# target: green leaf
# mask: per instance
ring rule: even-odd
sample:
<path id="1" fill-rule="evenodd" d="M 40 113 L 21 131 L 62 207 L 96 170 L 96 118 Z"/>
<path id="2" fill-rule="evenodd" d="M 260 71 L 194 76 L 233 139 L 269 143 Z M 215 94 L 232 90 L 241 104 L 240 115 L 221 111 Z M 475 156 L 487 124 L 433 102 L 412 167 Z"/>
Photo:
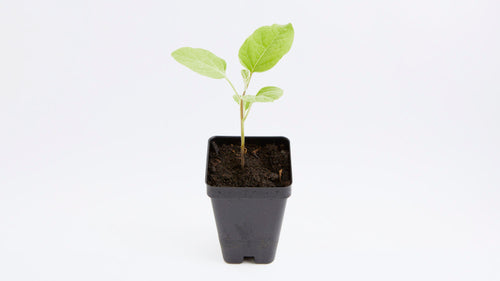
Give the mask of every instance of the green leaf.
<path id="1" fill-rule="evenodd" d="M 256 101 L 256 96 L 254 95 L 245 95 L 244 97 L 243 95 L 243 99 L 245 102 L 249 102 L 252 103 Z"/>
<path id="2" fill-rule="evenodd" d="M 243 96 L 244 105 L 244 109 L 245 111 L 249 109 L 252 103 L 256 102 L 256 96 L 252 95 L 247 95 Z"/>
<path id="3" fill-rule="evenodd" d="M 176 50 L 171 54 L 175 60 L 184 65 L 190 69 L 202 75 L 212 78 L 216 79 L 220 79 L 225 77 L 226 66 L 226 62 L 209 51 L 204 49 L 198 48 L 184 47 Z"/>
<path id="4" fill-rule="evenodd" d="M 238 105 L 240 102 L 240 96 L 235 94 L 234 96 L 233 94 L 233 99 Z"/>
<path id="5" fill-rule="evenodd" d="M 241 71 L 241 75 L 242 75 L 245 86 L 247 86 L 249 82 L 250 77 L 250 73 L 249 70 L 245 69 L 242 69 Z"/>
<path id="6" fill-rule="evenodd" d="M 260 89 L 256 96 L 255 100 L 258 102 L 272 102 L 280 98 L 283 94 L 283 90 L 277 87 L 273 86 L 268 86 Z"/>
<path id="7" fill-rule="evenodd" d="M 244 110 L 247 111 L 253 103 L 254 102 L 245 102 L 244 106 Z"/>
<path id="8" fill-rule="evenodd" d="M 261 27 L 248 37 L 239 50 L 239 58 L 242 65 L 248 69 L 251 73 L 256 72 L 263 72 L 272 68 L 290 49 L 292 45 L 294 37 L 294 31 L 291 23 L 284 25 L 275 24 L 271 26 L 265 26 Z"/>
<path id="9" fill-rule="evenodd" d="M 243 96 L 244 105 L 244 109 L 245 111 L 249 108 L 252 103 L 256 101 L 256 96 L 250 95 L 247 95 Z M 233 94 L 233 99 L 239 106 L 240 102 L 240 98 L 241 96 L 235 94 L 234 96 Z"/>

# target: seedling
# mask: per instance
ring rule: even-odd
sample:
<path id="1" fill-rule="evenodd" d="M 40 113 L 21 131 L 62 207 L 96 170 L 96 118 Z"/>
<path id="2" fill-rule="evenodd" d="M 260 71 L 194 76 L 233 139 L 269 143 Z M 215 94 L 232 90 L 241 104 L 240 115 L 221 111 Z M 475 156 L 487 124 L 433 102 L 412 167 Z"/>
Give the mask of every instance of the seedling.
<path id="1" fill-rule="evenodd" d="M 211 52 L 207 50 L 199 48 L 183 47 L 176 50 L 172 53 L 173 58 L 190 69 L 205 76 L 215 79 L 225 79 L 228 83 L 234 92 L 233 98 L 235 102 L 239 104 L 241 133 L 241 144 L 240 148 L 241 166 L 243 168 L 245 164 L 245 141 L 244 124 L 254 103 L 259 102 L 272 102 L 280 98 L 283 94 L 283 90 L 274 86 L 269 86 L 261 88 L 256 95 L 248 95 L 247 90 L 252 77 L 254 73 L 267 71 L 277 64 L 280 59 L 289 51 L 292 45 L 294 36 L 294 31 L 291 23 L 284 25 L 275 24 L 270 26 L 264 26 L 259 28 L 248 37 L 240 48 L 238 54 L 240 62 L 244 67 L 241 71 L 243 82 L 243 89 L 240 95 L 226 74 L 226 62 L 222 59 Z"/>

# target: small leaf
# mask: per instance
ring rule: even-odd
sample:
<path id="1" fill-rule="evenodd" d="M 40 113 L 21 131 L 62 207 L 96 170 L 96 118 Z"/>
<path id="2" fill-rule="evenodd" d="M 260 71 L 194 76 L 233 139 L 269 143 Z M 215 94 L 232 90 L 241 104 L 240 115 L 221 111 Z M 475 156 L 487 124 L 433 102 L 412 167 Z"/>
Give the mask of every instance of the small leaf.
<path id="1" fill-rule="evenodd" d="M 256 96 L 252 95 L 245 95 L 244 97 L 243 95 L 244 105 L 244 109 L 245 111 L 249 109 L 247 108 L 250 108 L 251 104 L 253 104 L 256 100 Z"/>
<path id="2" fill-rule="evenodd" d="M 184 65 L 190 69 L 202 75 L 212 78 L 216 79 L 220 79 L 225 77 L 226 66 L 226 62 L 209 51 L 204 49 L 187 47 L 183 47 L 178 49 L 171 54 L 175 60 Z"/>
<path id="3" fill-rule="evenodd" d="M 255 103 L 255 96 L 251 96 L 250 98 L 244 98 L 246 97 L 250 97 L 247 95 L 245 95 L 243 99 L 244 103 L 244 110 L 247 110 L 254 101 Z M 233 94 L 233 99 L 239 106 L 240 102 L 240 96 L 235 94 L 234 96 Z"/>
<path id="4" fill-rule="evenodd" d="M 245 86 L 247 86 L 249 82 L 250 77 L 250 73 L 249 70 L 245 69 L 242 69 L 241 71 L 241 75 L 242 75 Z"/>
<path id="5" fill-rule="evenodd" d="M 248 109 L 251 105 L 252 104 L 255 102 L 256 102 L 256 96 L 252 95 L 246 95 L 242 97 L 244 102 L 244 109 L 245 111 L 248 110 Z"/>
<path id="6" fill-rule="evenodd" d="M 245 102 L 249 102 L 252 103 L 256 101 L 256 96 L 254 95 L 245 95 L 244 97 L 243 95 L 243 99 Z"/>
<path id="7" fill-rule="evenodd" d="M 291 23 L 284 25 L 275 24 L 271 26 L 264 26 L 257 29 L 253 34 L 248 37 L 239 50 L 239 58 L 242 65 L 248 69 L 251 73 L 256 72 L 263 72 L 272 68 L 290 49 L 292 45 L 294 37 L 294 30 Z"/>
<path id="8" fill-rule="evenodd" d="M 258 93 L 256 95 L 255 101 L 260 102 L 272 102 L 280 98 L 283 94 L 283 90 L 277 87 L 273 86 L 267 86 L 269 87 L 264 87 L 260 89 Z"/>
<path id="9" fill-rule="evenodd" d="M 245 102 L 244 106 L 244 110 L 247 111 L 253 103 L 251 102 Z"/>
<path id="10" fill-rule="evenodd" d="M 235 94 L 234 96 L 233 94 L 233 99 L 238 105 L 240 102 L 240 96 Z"/>

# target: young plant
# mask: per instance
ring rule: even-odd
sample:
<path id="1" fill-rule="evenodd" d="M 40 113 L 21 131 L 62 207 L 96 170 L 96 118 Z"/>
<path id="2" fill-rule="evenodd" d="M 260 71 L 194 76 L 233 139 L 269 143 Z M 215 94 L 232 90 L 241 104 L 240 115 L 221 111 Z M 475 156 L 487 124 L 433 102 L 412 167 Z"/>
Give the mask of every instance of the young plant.
<path id="1" fill-rule="evenodd" d="M 247 90 L 251 79 L 254 73 L 267 71 L 277 64 L 280 59 L 289 51 L 292 45 L 294 37 L 294 31 L 291 23 L 284 25 L 275 24 L 270 26 L 264 26 L 257 29 L 253 34 L 248 37 L 240 48 L 238 54 L 240 62 L 245 68 L 240 71 L 243 79 L 243 89 L 240 95 L 226 75 L 226 62 L 209 51 L 204 49 L 187 47 L 180 48 L 171 53 L 173 58 L 190 69 L 198 73 L 214 79 L 225 79 L 228 83 L 234 92 L 233 99 L 239 106 L 241 133 L 241 144 L 240 148 L 241 166 L 243 168 L 245 164 L 245 142 L 244 123 L 254 102 L 272 102 L 280 98 L 283 94 L 283 90 L 274 86 L 270 86 L 264 87 L 258 91 L 256 95 L 248 95 Z"/>

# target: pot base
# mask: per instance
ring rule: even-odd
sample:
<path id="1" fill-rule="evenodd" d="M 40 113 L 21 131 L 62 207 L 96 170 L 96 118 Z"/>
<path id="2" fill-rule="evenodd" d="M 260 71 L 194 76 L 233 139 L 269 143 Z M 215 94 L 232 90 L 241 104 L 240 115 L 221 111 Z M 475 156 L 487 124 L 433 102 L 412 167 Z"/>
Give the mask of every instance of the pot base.
<path id="1" fill-rule="evenodd" d="M 228 263 L 241 263 L 247 257 L 253 257 L 256 263 L 270 263 L 274 260 L 278 243 L 283 218 L 287 199 L 291 193 L 291 187 L 259 188 L 245 188 L 215 187 L 207 186 L 207 192 L 211 199 L 217 227 L 219 239 L 224 260 Z"/>
<path id="2" fill-rule="evenodd" d="M 241 252 L 237 251 L 233 252 L 227 251 L 228 252 L 223 252 L 223 256 L 224 260 L 226 263 L 235 264 L 239 264 L 248 259 L 252 260 L 257 264 L 268 264 L 273 262 L 275 255 L 276 254 L 263 253 L 259 255 L 251 256 L 246 256 Z"/>

